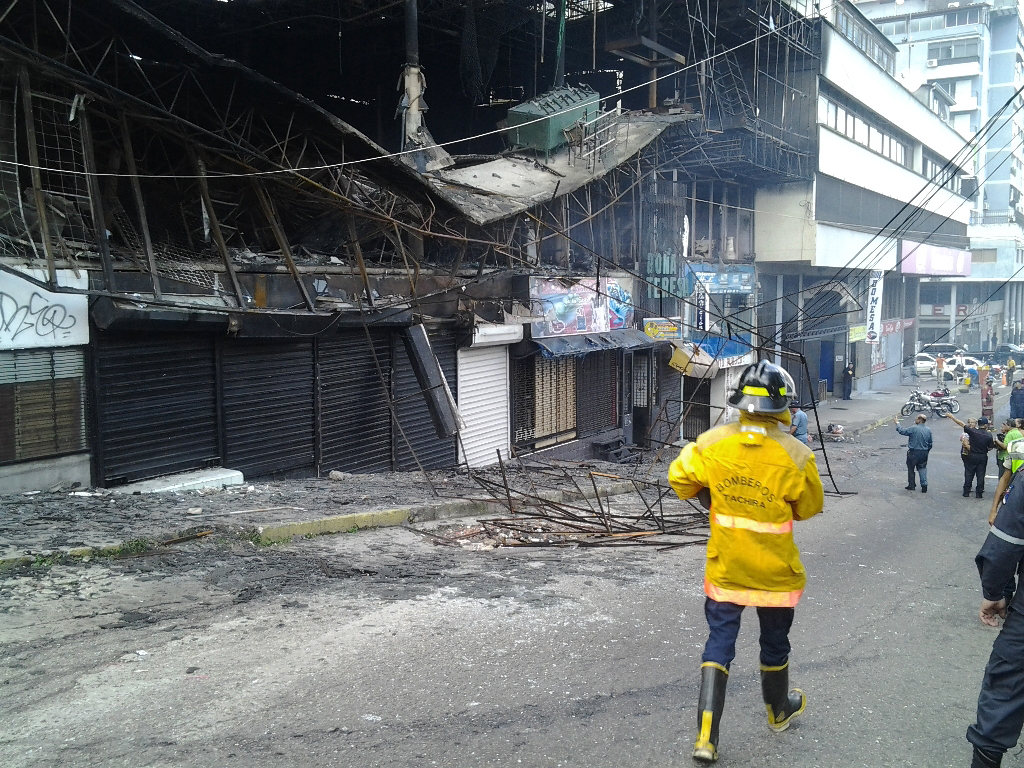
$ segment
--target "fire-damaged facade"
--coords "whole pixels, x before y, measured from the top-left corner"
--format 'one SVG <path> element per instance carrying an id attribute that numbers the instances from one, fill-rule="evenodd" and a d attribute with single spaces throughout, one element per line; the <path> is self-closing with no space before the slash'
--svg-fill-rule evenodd
<path id="1" fill-rule="evenodd" d="M 895 266 L 863 260 L 840 272 L 882 212 L 876 200 L 845 208 L 836 201 L 868 184 L 844 165 L 826 105 L 869 98 L 837 74 L 869 59 L 835 40 L 836 21 L 800 4 L 731 0 L 712 18 L 701 3 L 571 2 L 322 2 L 315 0 L 248 3 L 16 0 L 0 17 L 0 485 L 12 491 L 69 482 L 111 487 L 188 470 L 224 466 L 250 477 L 483 466 L 511 454 L 545 451 L 562 458 L 628 460 L 639 450 L 667 447 L 730 416 L 724 397 L 745 364 L 769 354 L 791 366 L 808 398 L 820 393 L 822 361 L 846 350 L 806 349 L 815 329 L 836 327 L 845 344 L 865 311 L 869 275 Z M 931 156 L 949 160 L 954 149 L 938 116 L 914 113 Z M 920 206 L 955 222 L 942 231 L 955 239 L 962 230 L 951 202 Z M 910 178 L 899 176 L 892 200 L 911 199 Z"/>

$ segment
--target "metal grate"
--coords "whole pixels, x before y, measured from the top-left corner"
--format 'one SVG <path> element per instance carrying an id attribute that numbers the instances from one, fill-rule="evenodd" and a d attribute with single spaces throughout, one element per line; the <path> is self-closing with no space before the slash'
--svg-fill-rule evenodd
<path id="1" fill-rule="evenodd" d="M 576 434 L 577 399 L 576 394 L 576 359 L 571 357 L 550 359 L 535 356 L 514 361 L 513 373 L 513 440 L 516 445 L 538 447 L 574 438 Z"/>

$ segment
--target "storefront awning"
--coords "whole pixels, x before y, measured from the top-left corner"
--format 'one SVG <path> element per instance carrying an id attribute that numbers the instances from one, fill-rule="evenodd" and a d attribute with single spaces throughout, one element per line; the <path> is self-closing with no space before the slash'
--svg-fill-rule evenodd
<path id="1" fill-rule="evenodd" d="M 633 329 L 623 329 L 600 333 L 584 334 L 538 338 L 516 345 L 512 348 L 514 356 L 525 356 L 538 352 L 544 357 L 551 358 L 571 356 L 582 356 L 592 352 L 615 349 L 634 349 L 667 343 L 665 341 L 652 338 L 642 331 Z"/>

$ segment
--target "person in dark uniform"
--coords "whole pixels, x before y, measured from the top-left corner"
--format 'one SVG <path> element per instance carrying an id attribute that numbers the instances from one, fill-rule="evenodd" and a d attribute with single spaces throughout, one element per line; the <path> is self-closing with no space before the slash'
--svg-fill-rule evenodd
<path id="1" fill-rule="evenodd" d="M 853 381 L 855 377 L 855 370 L 853 362 L 848 362 L 843 372 L 843 400 L 851 400 L 852 394 Z"/>
<path id="2" fill-rule="evenodd" d="M 963 459 L 965 474 L 963 493 L 963 497 L 969 497 L 972 485 L 975 481 L 976 497 L 980 499 L 983 495 L 988 461 L 988 453 L 994 446 L 994 438 L 988 430 L 989 420 L 985 417 L 978 419 L 978 428 L 970 426 L 959 420 L 947 412 L 945 415 L 963 428 L 969 439 L 969 452 Z"/>
<path id="3" fill-rule="evenodd" d="M 1013 386 L 1010 396 L 1010 418 L 1019 419 L 1024 417 L 1024 382 L 1017 381 Z"/>
<path id="4" fill-rule="evenodd" d="M 979 615 L 982 622 L 989 626 L 998 626 L 1000 616 L 1006 618 L 994 644 L 984 675 L 977 707 L 976 722 L 968 728 L 966 738 L 974 747 L 972 768 L 995 768 L 1001 765 L 1003 754 L 1016 745 L 1024 725 L 1024 597 L 1022 591 L 1013 589 L 1015 575 L 1021 567 L 1024 559 L 1024 479 L 1019 471 L 1012 476 L 989 533 L 976 559 L 981 581 L 983 596 Z"/>

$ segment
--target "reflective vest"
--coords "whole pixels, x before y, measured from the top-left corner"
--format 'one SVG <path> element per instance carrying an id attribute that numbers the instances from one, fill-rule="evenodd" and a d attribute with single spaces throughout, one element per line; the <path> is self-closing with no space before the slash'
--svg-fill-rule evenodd
<path id="1" fill-rule="evenodd" d="M 686 445 L 669 469 L 668 482 L 682 499 L 693 498 L 705 487 L 711 494 L 710 528 L 704 583 L 705 594 L 716 601 L 755 606 L 794 607 L 802 594 L 807 578 L 792 536 L 793 520 L 805 520 L 823 510 L 823 489 L 812 450 L 798 440 L 783 432 L 774 418 L 741 412 L 740 421 L 720 426 L 700 435 L 695 442 Z"/>

